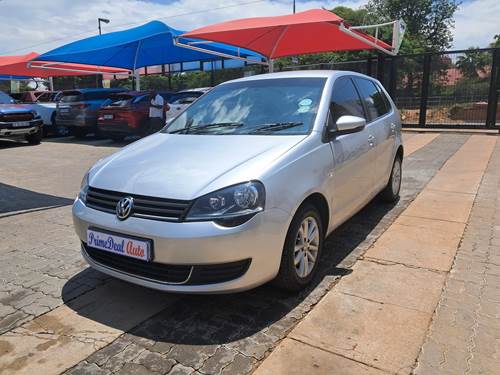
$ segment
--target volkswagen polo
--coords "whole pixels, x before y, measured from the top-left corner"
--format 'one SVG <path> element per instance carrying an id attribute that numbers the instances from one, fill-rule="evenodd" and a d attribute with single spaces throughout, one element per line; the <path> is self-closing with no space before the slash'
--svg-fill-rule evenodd
<path id="1" fill-rule="evenodd" d="M 290 290 L 299 290 L 311 282 L 317 270 L 325 237 L 357 212 L 377 195 L 394 202 L 399 196 L 403 153 L 400 116 L 388 94 L 377 80 L 357 73 L 334 71 L 308 71 L 266 74 L 231 81 L 221 84 L 197 100 L 159 132 L 136 142 L 97 162 L 84 176 L 79 194 L 73 205 L 74 226 L 81 241 L 83 256 L 90 266 L 105 273 L 136 284 L 167 291 L 191 293 L 210 293 L 233 292 L 252 288 L 272 280 L 280 287 Z"/>

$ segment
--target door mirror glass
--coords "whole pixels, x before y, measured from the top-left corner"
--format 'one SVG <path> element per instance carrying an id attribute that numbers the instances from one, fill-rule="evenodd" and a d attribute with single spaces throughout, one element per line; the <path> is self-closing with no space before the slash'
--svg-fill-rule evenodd
<path id="1" fill-rule="evenodd" d="M 359 131 L 363 129 L 366 124 L 366 120 L 362 117 L 347 115 L 345 115 L 338 118 L 336 122 L 336 132 L 341 133 L 351 133 Z"/>

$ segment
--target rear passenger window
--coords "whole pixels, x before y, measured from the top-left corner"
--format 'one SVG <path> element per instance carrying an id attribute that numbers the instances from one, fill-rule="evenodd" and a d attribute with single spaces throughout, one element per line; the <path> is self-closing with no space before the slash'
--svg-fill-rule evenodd
<path id="1" fill-rule="evenodd" d="M 341 78 L 336 81 L 334 85 L 330 107 L 331 117 L 332 115 L 333 124 L 336 124 L 337 120 L 342 116 L 347 115 L 355 116 L 364 118 L 365 116 L 361 101 L 357 91 L 351 79 L 347 78 Z"/>
<path id="2" fill-rule="evenodd" d="M 385 96 L 377 87 L 372 81 L 366 79 L 360 78 L 354 78 L 359 89 L 362 98 L 367 110 L 369 120 L 373 120 L 380 117 L 389 112 L 389 108 L 386 103 L 387 99 Z"/>

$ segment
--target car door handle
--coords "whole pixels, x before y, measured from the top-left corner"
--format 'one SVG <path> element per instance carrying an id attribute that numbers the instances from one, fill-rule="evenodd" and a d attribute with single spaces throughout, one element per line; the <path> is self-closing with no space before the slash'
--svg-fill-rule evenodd
<path id="1" fill-rule="evenodd" d="M 368 138 L 368 142 L 370 146 L 374 146 L 375 140 L 376 140 L 375 136 L 371 135 L 369 135 Z"/>

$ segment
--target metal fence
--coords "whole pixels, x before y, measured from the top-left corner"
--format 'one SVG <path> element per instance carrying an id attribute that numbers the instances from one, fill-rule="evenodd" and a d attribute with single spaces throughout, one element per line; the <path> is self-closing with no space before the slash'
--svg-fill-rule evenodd
<path id="1" fill-rule="evenodd" d="M 282 70 L 324 69 L 347 70 L 363 73 L 379 79 L 389 92 L 400 110 L 404 126 L 411 127 L 470 128 L 493 128 L 500 127 L 500 107 L 499 102 L 500 80 L 500 48 L 481 49 L 407 55 L 393 57 L 380 56 L 361 60 L 286 67 Z"/>

